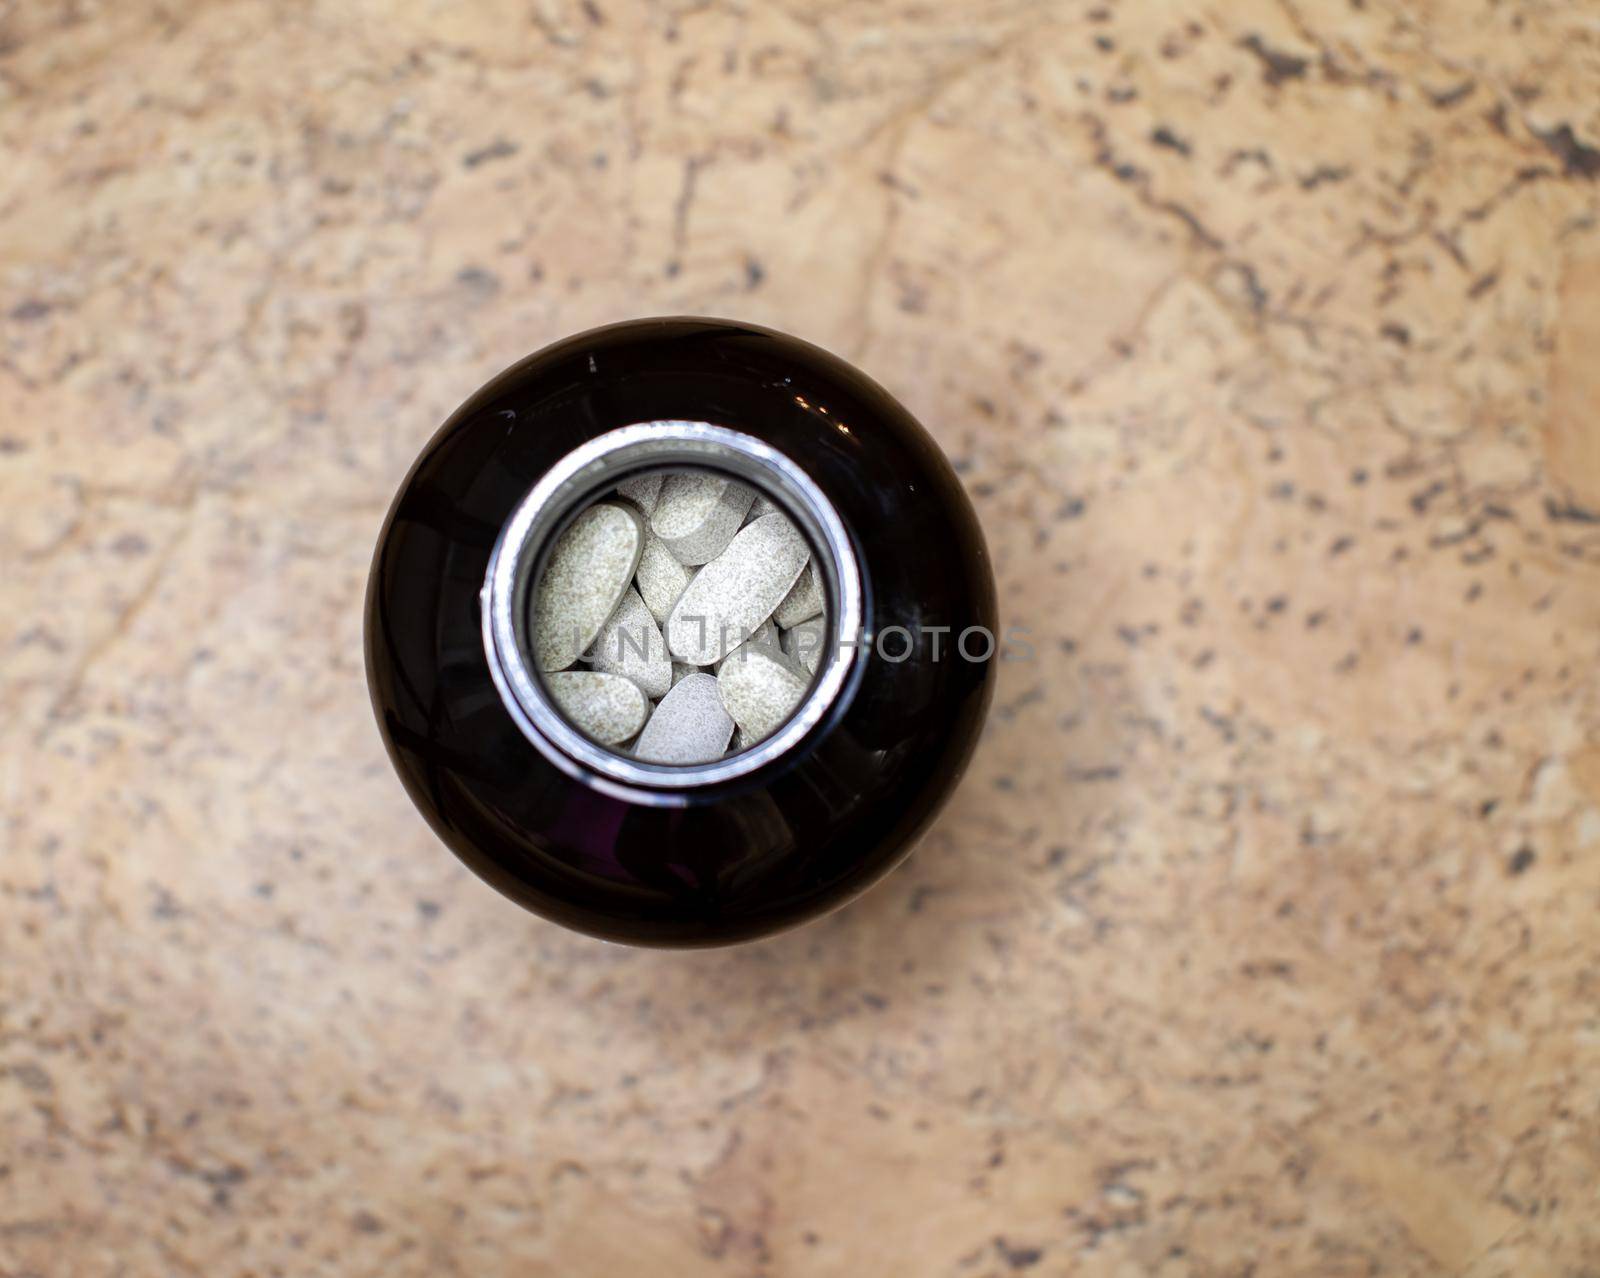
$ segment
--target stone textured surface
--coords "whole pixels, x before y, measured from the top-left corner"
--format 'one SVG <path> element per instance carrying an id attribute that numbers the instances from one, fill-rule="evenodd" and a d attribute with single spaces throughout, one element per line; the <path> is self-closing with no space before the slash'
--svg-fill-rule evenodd
<path id="1" fill-rule="evenodd" d="M 1600 704 L 1595 678 L 1600 612 L 1600 59 L 1593 3 L 1443 0 L 760 5 L 483 0 L 479 4 L 35 1 L 0 13 L 0 720 L 5 726 L 0 882 L 0 1274 L 17 1275 L 1122 1275 L 1587 1275 L 1599 1268 Z M 771 943 L 701 955 L 630 952 L 574 937 L 516 911 L 443 853 L 409 807 L 380 750 L 362 683 L 358 609 L 373 538 L 393 489 L 436 424 L 487 377 L 543 341 L 604 321 L 662 311 L 730 314 L 792 330 L 858 361 L 925 421 L 962 470 L 991 540 L 1007 623 L 1027 628 L 1035 657 L 1005 664 L 988 734 L 963 788 L 914 861 L 849 909 Z"/>

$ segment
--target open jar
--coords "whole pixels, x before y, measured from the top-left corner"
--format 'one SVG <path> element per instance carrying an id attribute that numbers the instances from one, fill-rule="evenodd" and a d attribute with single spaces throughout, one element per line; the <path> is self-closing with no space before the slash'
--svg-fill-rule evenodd
<path id="1" fill-rule="evenodd" d="M 974 514 L 949 465 L 925 432 L 886 392 L 843 362 L 793 338 L 739 324 L 682 319 L 638 321 L 578 335 L 522 361 L 472 396 L 425 449 L 398 493 L 377 545 L 366 605 L 367 670 L 381 733 L 411 797 L 449 847 L 480 875 L 527 908 L 590 934 L 639 944 L 702 945 L 744 940 L 811 918 L 851 898 L 901 859 L 949 795 L 974 746 L 990 694 L 997 644 L 993 578 Z"/>

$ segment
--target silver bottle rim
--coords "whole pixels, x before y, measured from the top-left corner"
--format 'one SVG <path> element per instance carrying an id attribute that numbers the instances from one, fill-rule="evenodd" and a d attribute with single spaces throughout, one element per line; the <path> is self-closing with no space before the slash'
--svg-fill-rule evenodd
<path id="1" fill-rule="evenodd" d="M 692 792 L 744 777 L 782 759 L 799 746 L 847 691 L 853 692 L 861 661 L 864 589 L 857 555 L 836 509 L 806 472 L 785 454 L 750 435 L 701 421 L 661 420 L 618 427 L 573 450 L 548 470 L 525 496 L 503 528 L 493 550 L 480 598 L 484 647 L 495 686 L 521 732 L 559 769 L 607 793 L 660 806 L 681 806 L 693 800 Z M 671 466 L 704 466 L 730 473 L 768 495 L 798 523 L 818 556 L 830 621 L 823 662 L 798 709 L 776 732 L 743 752 L 700 765 L 661 765 L 632 759 L 596 743 L 575 728 L 555 706 L 529 658 L 528 593 L 546 548 L 585 504 L 630 475 Z"/>

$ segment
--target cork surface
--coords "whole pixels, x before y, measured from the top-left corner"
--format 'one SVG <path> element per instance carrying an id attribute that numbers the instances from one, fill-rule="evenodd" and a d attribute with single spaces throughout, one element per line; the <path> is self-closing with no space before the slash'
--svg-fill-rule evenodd
<path id="1" fill-rule="evenodd" d="M 1353 0 L 626 5 L 623 0 L 36 2 L 0 14 L 0 723 L 0 1275 L 30 1275 L 907 1275 L 1588 1275 L 1600 1268 L 1600 694 L 1600 32 L 1593 3 Z M 362 683 L 358 606 L 374 537 L 395 485 L 440 419 L 490 375 L 548 339 L 650 312 L 732 315 L 796 332 L 857 362 L 905 401 L 958 464 L 991 540 L 1006 623 L 1028 631 L 1034 658 L 1006 663 L 982 749 L 946 816 L 910 863 L 849 909 L 769 943 L 701 955 L 627 951 L 572 936 L 514 909 L 445 854 L 410 808 L 381 751 Z"/>

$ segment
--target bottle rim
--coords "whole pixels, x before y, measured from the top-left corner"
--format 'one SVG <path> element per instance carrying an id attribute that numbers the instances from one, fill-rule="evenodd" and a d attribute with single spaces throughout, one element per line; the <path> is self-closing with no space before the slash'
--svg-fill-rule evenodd
<path id="1" fill-rule="evenodd" d="M 618 427 L 592 439 L 559 459 L 529 490 L 502 528 L 491 554 L 480 596 L 483 643 L 492 679 L 505 706 L 523 735 L 559 769 L 605 793 L 660 806 L 685 806 L 701 794 L 793 759 L 825 718 L 857 685 L 863 657 L 864 591 L 860 561 L 837 509 L 800 465 L 784 453 L 752 435 L 703 421 L 659 420 Z M 646 472 L 689 467 L 719 471 L 754 487 L 794 520 L 810 545 L 822 578 L 828 624 L 822 660 L 799 706 L 777 730 L 748 749 L 705 764 L 669 765 L 637 761 L 586 736 L 556 707 L 533 660 L 529 631 L 531 590 L 557 537 L 577 515 L 619 482 Z"/>

